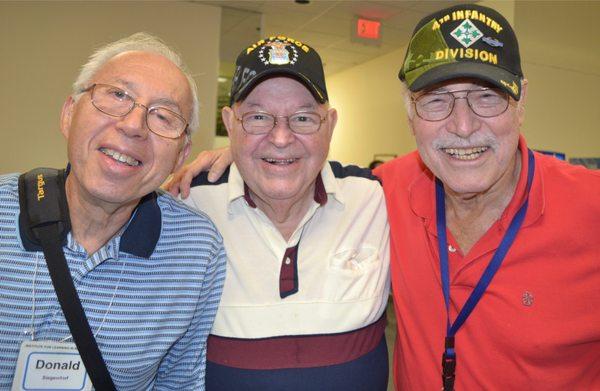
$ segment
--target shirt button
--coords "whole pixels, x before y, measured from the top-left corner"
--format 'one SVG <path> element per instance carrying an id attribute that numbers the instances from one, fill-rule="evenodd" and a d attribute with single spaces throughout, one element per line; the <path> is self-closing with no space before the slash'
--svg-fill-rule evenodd
<path id="1" fill-rule="evenodd" d="M 291 263 L 291 260 L 288 256 L 285 260 L 285 264 L 288 265 Z"/>
<path id="2" fill-rule="evenodd" d="M 455 249 L 452 245 L 448 245 L 448 251 L 452 253 L 455 253 L 457 251 L 456 248 Z"/>

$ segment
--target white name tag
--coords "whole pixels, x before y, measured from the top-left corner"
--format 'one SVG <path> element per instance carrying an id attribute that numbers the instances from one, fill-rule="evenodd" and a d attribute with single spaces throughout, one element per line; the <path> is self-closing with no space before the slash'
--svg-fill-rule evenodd
<path id="1" fill-rule="evenodd" d="M 70 342 L 40 341 L 24 341 L 21 345 L 11 391 L 62 390 L 92 390 L 92 385 L 75 344 Z"/>

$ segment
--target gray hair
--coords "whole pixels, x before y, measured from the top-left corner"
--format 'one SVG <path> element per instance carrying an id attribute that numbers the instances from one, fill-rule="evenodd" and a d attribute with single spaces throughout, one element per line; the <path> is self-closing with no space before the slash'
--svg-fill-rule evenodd
<path id="1" fill-rule="evenodd" d="M 411 95 L 411 91 L 410 91 L 406 82 L 402 80 L 402 93 L 404 104 L 408 119 L 412 119 L 413 118 L 415 114 L 414 107 Z"/>
<path id="2" fill-rule="evenodd" d="M 166 58 L 179 68 L 187 78 L 192 97 L 192 112 L 189 127 L 190 133 L 195 132 L 199 126 L 199 106 L 197 88 L 194 78 L 188 70 L 179 55 L 158 38 L 150 34 L 143 32 L 139 32 L 130 36 L 105 45 L 94 52 L 89 58 L 86 64 L 83 65 L 79 74 L 73 85 L 73 99 L 77 100 L 82 92 L 88 85 L 93 76 L 101 69 L 104 64 L 114 57 L 122 53 L 130 51 L 137 51 L 148 52 L 158 54 Z"/>

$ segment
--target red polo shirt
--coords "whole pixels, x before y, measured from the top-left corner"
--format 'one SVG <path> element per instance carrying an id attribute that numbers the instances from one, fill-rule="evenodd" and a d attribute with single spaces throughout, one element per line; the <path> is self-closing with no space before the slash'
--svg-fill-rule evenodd
<path id="1" fill-rule="evenodd" d="M 504 261 L 479 303 L 456 335 L 456 390 L 520 390 L 533 389 L 556 390 L 600 390 L 600 172 L 570 165 L 555 158 L 535 153 L 535 173 L 524 223 Z M 441 358 L 446 330 L 446 313 L 441 286 L 435 214 L 434 178 L 417 153 L 413 152 L 381 166 L 375 172 L 383 180 L 391 231 L 391 275 L 398 330 L 394 356 L 394 374 L 397 390 L 439 390 L 441 386 Z M 450 283 L 450 318 L 453 322 L 490 261 L 515 213 L 524 201 L 528 165 L 525 139 L 521 138 L 519 146 L 522 158 L 521 176 L 512 200 L 501 217 L 472 248 L 468 254 L 462 254 L 452 234 L 448 231 Z"/>

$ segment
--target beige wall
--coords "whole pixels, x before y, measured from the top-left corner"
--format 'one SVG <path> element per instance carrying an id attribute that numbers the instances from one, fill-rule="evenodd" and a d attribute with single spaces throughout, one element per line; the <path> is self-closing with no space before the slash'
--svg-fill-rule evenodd
<path id="1" fill-rule="evenodd" d="M 592 19 L 600 17 L 600 3 L 582 3 L 575 6 L 567 2 L 483 2 L 483 4 L 496 8 L 512 21 L 520 41 L 524 74 L 529 81 L 529 90 L 525 123 L 522 130 L 532 148 L 565 152 L 568 157 L 600 157 L 600 109 L 600 47 L 596 34 L 579 34 L 580 28 L 572 23 L 588 24 L 590 32 L 595 29 Z M 338 109 L 340 119 L 334 135 L 329 158 L 366 165 L 373 159 L 374 154 L 385 153 L 403 154 L 414 149 L 415 145 L 406 121 L 401 92 L 401 83 L 396 77 L 405 53 L 403 48 L 366 63 L 329 77 L 327 83 L 332 105 Z M 572 47 L 573 43 L 589 49 L 580 52 Z M 560 40 L 554 39 L 560 34 Z"/>
<path id="2" fill-rule="evenodd" d="M 415 145 L 407 124 L 403 101 L 401 84 L 397 78 L 397 73 L 404 55 L 404 49 L 393 52 L 329 77 L 327 81 L 328 92 L 332 106 L 338 110 L 338 123 L 334 132 L 329 158 L 347 163 L 354 163 L 365 167 L 372 160 L 374 154 L 387 153 L 402 154 L 414 149 Z"/>
<path id="3" fill-rule="evenodd" d="M 520 1 L 516 3 L 515 21 L 517 33 L 527 38 L 520 41 L 523 60 L 523 71 L 529 82 L 529 94 L 526 106 L 526 118 L 523 131 L 530 145 L 535 148 L 565 152 L 570 157 L 600 157 L 600 44 L 597 21 L 600 17 L 600 2 L 551 2 L 545 7 L 540 7 L 536 2 Z"/>
<path id="4" fill-rule="evenodd" d="M 201 113 L 201 129 L 194 137 L 194 152 L 212 145 L 214 134 L 218 64 L 220 20 L 220 8 L 182 2 L 21 2 L 0 2 L 0 112 L 2 120 L 1 135 L 0 173 L 23 171 L 36 166 L 62 167 L 67 163 L 65 143 L 58 126 L 61 107 L 81 66 L 94 48 L 138 31 L 146 31 L 159 36 L 180 53 L 194 75 L 200 89 Z"/>

